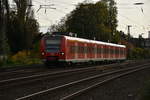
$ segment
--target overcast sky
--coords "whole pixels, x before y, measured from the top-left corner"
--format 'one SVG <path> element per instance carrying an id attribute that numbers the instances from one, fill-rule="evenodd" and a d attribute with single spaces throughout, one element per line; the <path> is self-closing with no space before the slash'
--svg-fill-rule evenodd
<path id="1" fill-rule="evenodd" d="M 131 30 L 131 35 L 135 37 L 138 37 L 139 34 L 144 33 L 143 37 L 148 37 L 148 31 L 150 31 L 150 0 L 114 0 L 117 2 L 118 12 L 118 28 L 119 30 L 123 30 L 126 34 L 127 32 L 127 25 L 132 25 Z M 39 21 L 41 27 L 41 31 L 47 31 L 47 27 L 55 23 L 58 23 L 61 18 L 63 17 L 75 8 L 75 5 L 79 3 L 79 2 L 83 2 L 85 0 L 33 0 L 33 5 L 35 5 L 34 7 L 36 19 Z M 53 4 L 52 8 L 56 8 L 55 10 L 53 9 L 47 9 L 45 14 L 45 9 L 41 9 L 37 12 L 38 9 L 40 5 L 47 5 L 49 4 Z M 133 4 L 138 2 L 138 3 L 140 2 L 145 3 L 142 5 L 135 5 Z M 91 0 L 95 2 L 99 0 Z"/>

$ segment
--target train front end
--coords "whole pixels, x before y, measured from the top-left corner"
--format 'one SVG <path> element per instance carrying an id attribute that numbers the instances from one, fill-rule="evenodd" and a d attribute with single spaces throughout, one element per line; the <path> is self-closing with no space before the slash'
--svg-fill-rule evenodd
<path id="1" fill-rule="evenodd" d="M 41 40 L 40 49 L 41 53 L 41 57 L 45 64 L 47 65 L 51 65 L 56 64 L 54 65 L 58 64 L 62 61 L 64 61 L 65 57 L 65 48 L 64 43 L 65 45 L 64 37 L 62 36 L 51 35 L 48 35 L 44 36 Z"/>

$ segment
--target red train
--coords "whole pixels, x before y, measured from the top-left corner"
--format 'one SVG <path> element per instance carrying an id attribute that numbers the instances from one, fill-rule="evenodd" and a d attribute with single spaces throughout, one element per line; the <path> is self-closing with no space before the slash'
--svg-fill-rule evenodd
<path id="1" fill-rule="evenodd" d="M 110 43 L 85 39 L 73 37 L 60 35 L 45 35 L 41 40 L 40 48 L 41 54 L 41 56 L 45 64 L 58 63 L 66 63 L 70 64 L 73 63 L 90 62 L 95 62 L 112 61 L 121 61 L 126 59 L 126 47 L 127 46 Z"/>

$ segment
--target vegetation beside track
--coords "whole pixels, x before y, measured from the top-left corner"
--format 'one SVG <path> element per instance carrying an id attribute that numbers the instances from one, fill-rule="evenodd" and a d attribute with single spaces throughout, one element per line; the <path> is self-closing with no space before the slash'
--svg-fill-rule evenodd
<path id="1" fill-rule="evenodd" d="M 136 60 L 143 59 L 149 59 L 150 57 L 150 50 L 148 49 L 136 47 L 133 48 L 129 50 L 128 51 L 128 57 L 127 55 L 128 59 Z"/>
<path id="2" fill-rule="evenodd" d="M 93 3 L 89 3 L 85 1 L 81 3 L 79 3 L 73 11 L 62 18 L 58 24 L 55 24 L 50 27 L 48 32 L 47 33 L 56 31 L 61 32 L 69 32 L 76 33 L 78 37 L 80 37 L 88 39 L 94 39 L 103 41 L 107 41 L 126 45 L 129 50 L 128 55 L 128 59 L 132 59 L 136 60 L 137 59 L 141 59 L 150 58 L 150 50 L 142 48 L 141 44 L 143 40 L 142 35 L 139 35 L 139 39 L 137 39 L 137 42 L 133 43 L 133 37 L 129 35 L 126 35 L 124 32 L 117 30 L 117 11 L 118 13 L 116 2 L 113 0 L 101 0 L 94 4 Z M 15 9 L 11 8 L 11 5 L 9 4 L 9 0 L 0 0 L 1 1 L 0 6 L 0 21 L 1 25 L 0 30 L 0 67 L 3 66 L 11 66 L 21 64 L 21 65 L 36 64 L 41 63 L 40 57 L 35 56 L 39 54 L 38 50 L 38 43 L 43 35 L 39 30 L 39 25 L 37 21 L 34 17 L 34 13 L 33 8 L 27 5 L 32 5 L 32 2 L 30 0 L 26 0 L 18 3 L 19 0 L 13 0 L 15 5 L 14 6 Z M 135 44 L 137 44 L 133 47 L 131 46 Z M 34 45 L 35 47 L 37 49 L 34 49 Z M 33 52 L 31 53 L 29 55 L 29 52 Z M 32 51 L 36 50 L 36 52 Z M 19 6 L 16 5 L 21 5 Z M 132 45 L 130 46 L 127 45 Z"/>
<path id="3" fill-rule="evenodd" d="M 31 51 L 21 51 L 11 56 L 9 56 L 7 60 L 6 60 L 1 61 L 0 59 L 0 67 L 7 67 L 10 66 L 8 67 L 12 66 L 11 67 L 15 66 L 16 68 L 16 65 L 27 65 L 38 64 L 42 64 L 42 62 L 39 56 L 39 53 L 38 53 L 33 50 Z"/>

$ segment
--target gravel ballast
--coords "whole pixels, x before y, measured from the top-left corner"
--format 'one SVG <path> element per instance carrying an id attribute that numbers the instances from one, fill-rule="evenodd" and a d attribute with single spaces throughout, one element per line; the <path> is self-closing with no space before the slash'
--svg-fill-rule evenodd
<path id="1" fill-rule="evenodd" d="M 150 68 L 148 69 L 147 69 L 137 72 L 131 74 L 127 76 L 122 77 L 110 82 L 91 90 L 85 94 L 83 95 L 81 95 L 74 99 L 72 100 L 140 100 L 141 96 L 142 93 L 144 88 L 145 88 L 146 83 L 150 80 Z"/>

